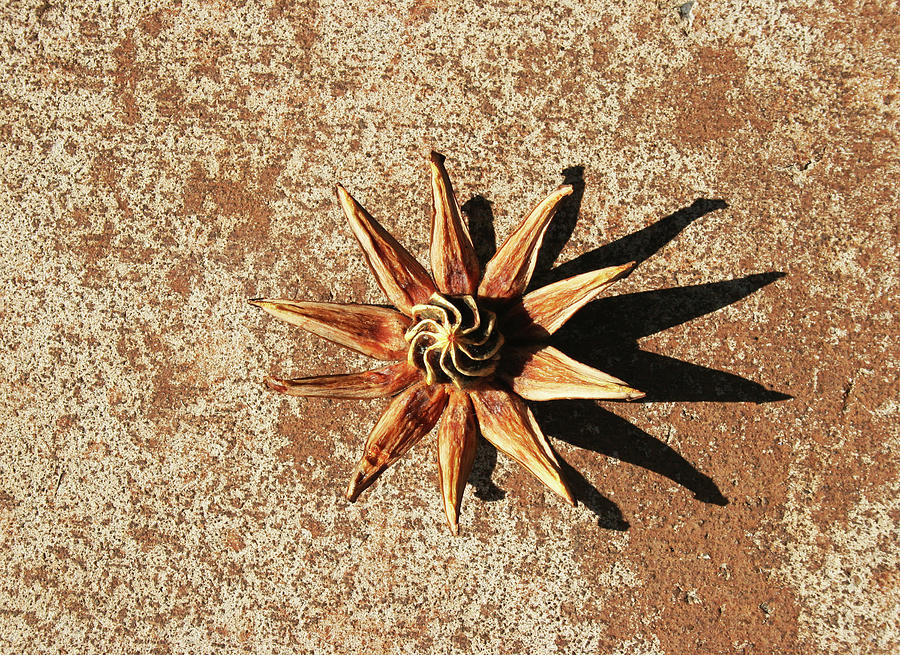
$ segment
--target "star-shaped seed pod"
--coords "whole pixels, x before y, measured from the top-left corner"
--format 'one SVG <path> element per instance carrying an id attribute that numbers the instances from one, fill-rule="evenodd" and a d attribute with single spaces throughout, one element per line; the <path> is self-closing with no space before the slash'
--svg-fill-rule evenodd
<path id="1" fill-rule="evenodd" d="M 556 456 L 525 402 L 564 399 L 634 400 L 644 395 L 617 378 L 576 361 L 543 342 L 581 308 L 633 268 L 633 262 L 571 277 L 525 294 L 546 229 L 563 198 L 572 193 L 572 186 L 562 185 L 540 202 L 494 254 L 482 272 L 444 165 L 444 156 L 431 152 L 433 212 L 430 252 L 432 275 L 338 184 L 337 197 L 379 286 L 396 309 L 374 305 L 295 301 L 280 299 L 253 299 L 249 302 L 271 314 L 319 336 L 390 364 L 365 372 L 288 379 L 266 378 L 265 383 L 273 390 L 290 395 L 341 398 L 394 397 L 370 434 L 345 494 L 351 502 L 440 421 L 437 438 L 438 473 L 445 513 L 452 533 L 458 534 L 458 518 L 463 492 L 474 461 L 478 433 L 574 506 L 575 502 Z"/>

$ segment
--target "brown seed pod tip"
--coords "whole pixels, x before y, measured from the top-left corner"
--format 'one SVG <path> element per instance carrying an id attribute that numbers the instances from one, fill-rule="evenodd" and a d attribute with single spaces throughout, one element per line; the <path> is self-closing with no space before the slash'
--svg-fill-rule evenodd
<path id="1" fill-rule="evenodd" d="M 346 497 L 351 503 L 356 502 L 363 489 L 360 488 L 359 483 L 363 473 L 356 472 L 349 482 L 345 495 Z"/>
<path id="2" fill-rule="evenodd" d="M 283 393 L 287 391 L 287 387 L 278 379 L 266 376 L 263 381 L 268 388 L 277 392 Z"/>

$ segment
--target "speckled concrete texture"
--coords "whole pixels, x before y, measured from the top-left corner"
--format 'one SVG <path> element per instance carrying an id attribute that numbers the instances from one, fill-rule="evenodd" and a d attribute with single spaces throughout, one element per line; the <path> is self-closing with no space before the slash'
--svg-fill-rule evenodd
<path id="1" fill-rule="evenodd" d="M 896 2 L 757 0 L 696 3 L 690 14 L 667 2 L 73 2 L 7 1 L 0 10 L 0 367 L 0 650 L 5 653 L 613 653 L 896 653 L 900 646 L 900 507 L 898 369 L 898 91 L 900 8 Z M 460 537 L 452 537 L 441 516 L 433 436 L 422 442 L 352 506 L 341 493 L 384 402 L 284 399 L 260 385 L 265 373 L 292 376 L 363 369 L 368 361 L 269 318 L 245 302 L 256 295 L 383 303 L 333 197 L 339 179 L 415 254 L 426 261 L 430 206 L 427 153 L 442 151 L 484 258 L 544 194 L 566 179 L 577 188 L 551 227 L 536 277 L 542 282 L 633 259 L 641 265 L 557 335 L 556 346 L 649 392 L 645 403 L 566 401 L 533 406 L 581 501 L 573 510 L 482 441 L 463 507 Z"/>

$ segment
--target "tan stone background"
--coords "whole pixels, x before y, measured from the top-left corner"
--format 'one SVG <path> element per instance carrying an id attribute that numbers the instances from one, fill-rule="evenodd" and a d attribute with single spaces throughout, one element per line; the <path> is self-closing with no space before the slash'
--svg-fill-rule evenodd
<path id="1" fill-rule="evenodd" d="M 3 2 L 0 74 L 0 336 L 0 540 L 0 642 L 7 653 L 893 653 L 900 647 L 898 425 L 898 3 L 822 0 L 700 2 L 689 27 L 674 2 L 177 2 L 49 1 Z M 353 506 L 341 494 L 381 403 L 283 399 L 260 386 L 264 374 L 300 375 L 360 369 L 364 360 L 255 312 L 245 299 L 263 294 L 323 300 L 383 302 L 332 197 L 339 179 L 419 257 L 426 254 L 429 208 L 426 157 L 430 148 L 442 150 L 484 255 L 548 191 L 568 177 L 578 190 L 556 220 L 542 258 L 542 280 L 637 258 L 641 266 L 561 334 L 560 347 L 650 392 L 642 404 L 558 402 L 535 408 L 582 501 L 570 509 L 490 447 L 482 445 L 463 507 L 462 536 L 453 539 L 442 520 L 432 442 L 423 442 Z"/>

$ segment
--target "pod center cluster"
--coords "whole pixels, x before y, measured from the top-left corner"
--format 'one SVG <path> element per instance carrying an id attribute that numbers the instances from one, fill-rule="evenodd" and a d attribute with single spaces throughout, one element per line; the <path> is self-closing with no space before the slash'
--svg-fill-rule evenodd
<path id="1" fill-rule="evenodd" d="M 434 293 L 427 302 L 412 307 L 413 322 L 404 336 L 409 345 L 408 362 L 423 371 L 427 384 L 450 383 L 460 389 L 494 374 L 504 339 L 497 327 L 496 313 L 484 308 L 472 295 L 450 296 Z"/>

